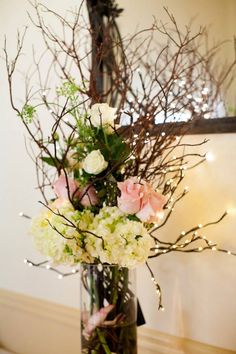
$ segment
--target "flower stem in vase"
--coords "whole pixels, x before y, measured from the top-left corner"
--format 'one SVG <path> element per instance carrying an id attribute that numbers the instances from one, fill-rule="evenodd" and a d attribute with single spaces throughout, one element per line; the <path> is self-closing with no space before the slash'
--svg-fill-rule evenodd
<path id="1" fill-rule="evenodd" d="M 81 298 L 82 303 L 85 304 L 85 309 L 82 315 L 82 354 L 137 354 L 136 343 L 136 299 L 130 275 L 130 271 L 126 268 L 120 267 L 113 265 L 103 265 L 102 270 L 94 265 L 85 265 L 85 270 L 82 274 L 82 285 L 89 284 L 89 287 L 82 289 Z"/>

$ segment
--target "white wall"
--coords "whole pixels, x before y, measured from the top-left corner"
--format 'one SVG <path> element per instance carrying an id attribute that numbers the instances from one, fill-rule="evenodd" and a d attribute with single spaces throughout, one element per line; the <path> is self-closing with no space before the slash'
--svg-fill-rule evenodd
<path id="1" fill-rule="evenodd" d="M 151 263 L 163 288 L 164 304 L 167 311 L 157 312 L 156 298 L 146 268 L 139 269 L 139 286 L 138 291 L 148 325 L 167 333 L 183 336 L 214 345 L 236 350 L 235 330 L 236 326 L 236 258 L 227 255 L 210 252 L 211 253 L 186 255 L 176 254 L 168 255 Z M 31 269 L 23 265 L 23 258 L 27 257 L 37 261 L 43 259 L 35 251 L 27 233 L 28 221 L 19 218 L 18 214 L 21 209 L 32 216 L 38 209 L 37 201 L 41 198 L 35 188 L 36 182 L 34 166 L 26 154 L 24 144 L 24 131 L 18 119 L 10 107 L 7 91 L 6 75 L 4 69 L 4 63 L 0 61 L 1 90 L 0 103 L 1 128 L 0 133 L 0 159 L 1 163 L 0 186 L 0 210 L 1 232 L 0 263 L 0 287 L 71 306 L 78 306 L 79 290 L 79 281 L 76 277 L 58 281 L 54 275 L 49 272 Z M 215 219 L 227 208 L 236 207 L 236 186 L 235 182 L 236 162 L 236 134 L 211 135 L 208 150 L 213 150 L 217 160 L 209 164 L 201 166 L 188 177 L 186 184 L 190 186 L 191 192 L 184 202 L 179 205 L 173 218 L 167 227 L 159 232 L 162 239 L 177 235 L 183 230 L 193 225 Z M 139 0 L 121 0 L 120 5 L 127 8 L 120 21 L 124 33 L 132 31 L 138 23 L 145 26 L 151 22 L 153 13 L 158 17 L 163 15 L 162 4 L 167 5 L 176 15 L 176 19 L 184 24 L 197 13 L 196 24 L 211 24 L 216 37 L 226 38 L 228 33 L 232 33 L 233 27 L 227 33 L 227 8 L 231 6 L 231 14 L 235 7 L 235 2 L 228 0 L 175 1 Z M 29 7 L 27 0 L 0 0 L 0 42 L 3 43 L 3 34 L 6 33 L 9 39 L 10 51 L 14 49 L 16 26 L 20 27 L 28 22 L 26 12 Z M 218 226 L 209 228 L 207 235 L 227 248 L 236 249 L 235 229 L 236 225 L 235 214 L 232 214 Z M 79 0 L 49 0 L 44 2 L 59 11 L 79 4 Z M 30 31 L 28 35 L 29 42 L 39 43 L 35 32 Z M 188 137 L 191 141 L 202 140 L 202 136 Z M 21 91 L 21 82 L 19 82 L 17 90 Z M 27 51 L 31 46 L 27 44 Z"/>

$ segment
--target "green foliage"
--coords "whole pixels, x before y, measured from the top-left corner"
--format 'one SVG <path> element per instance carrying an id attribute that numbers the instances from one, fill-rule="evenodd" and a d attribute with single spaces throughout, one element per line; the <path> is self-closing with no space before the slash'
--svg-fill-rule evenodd
<path id="1" fill-rule="evenodd" d="M 57 168 L 60 164 L 60 162 L 55 159 L 54 159 L 50 157 L 41 157 L 41 160 L 49 165 Z"/>
<path id="2" fill-rule="evenodd" d="M 68 98 L 74 98 L 76 94 L 77 94 L 80 89 L 76 84 L 75 81 L 76 80 L 72 78 L 70 81 L 65 81 L 61 86 L 57 88 L 57 93 L 60 97 L 61 96 Z"/>
<path id="3" fill-rule="evenodd" d="M 66 244 L 64 248 L 63 252 L 72 256 L 73 254 L 73 252 L 71 248 Z"/>
<path id="4" fill-rule="evenodd" d="M 79 117 L 77 120 L 77 132 L 79 136 L 79 142 L 80 140 L 81 144 L 86 145 L 86 147 L 89 152 L 93 150 L 94 150 L 95 138 L 95 132 L 94 128 L 90 126 L 85 124 L 84 121 L 86 120 L 86 116 L 84 117 Z"/>
<path id="5" fill-rule="evenodd" d="M 22 109 L 21 113 L 19 115 L 26 124 L 27 124 L 31 123 L 34 117 L 34 115 L 36 112 L 36 110 L 34 106 L 27 104 L 25 104 Z"/>
<path id="6" fill-rule="evenodd" d="M 86 186 L 91 179 L 91 175 L 90 175 L 84 171 L 83 172 L 80 168 L 80 170 L 74 170 L 74 175 L 75 179 L 79 182 L 79 184 L 81 187 Z"/>
<path id="7" fill-rule="evenodd" d="M 135 238 L 137 241 L 138 239 L 144 237 L 141 235 L 136 235 Z"/>
<path id="8" fill-rule="evenodd" d="M 96 128 L 96 147 L 98 150 L 99 148 L 102 153 L 106 161 L 110 161 L 112 165 L 118 164 L 123 162 L 129 155 L 130 154 L 130 150 L 128 146 L 127 146 L 120 136 L 114 133 L 115 134 L 108 134 L 101 128 Z"/>
<path id="9" fill-rule="evenodd" d="M 135 215 L 128 215 L 127 218 L 132 221 L 136 221 L 140 222 L 140 219 Z"/>

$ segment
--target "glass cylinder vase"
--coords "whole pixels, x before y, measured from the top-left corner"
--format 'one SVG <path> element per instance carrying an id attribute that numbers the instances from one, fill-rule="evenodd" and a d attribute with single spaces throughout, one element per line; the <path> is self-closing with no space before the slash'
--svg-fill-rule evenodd
<path id="1" fill-rule="evenodd" d="M 137 354 L 137 309 L 136 286 L 136 275 L 135 270 L 131 270 L 127 268 L 114 265 L 101 265 L 81 264 L 81 292 L 80 296 L 81 302 L 81 354 Z"/>

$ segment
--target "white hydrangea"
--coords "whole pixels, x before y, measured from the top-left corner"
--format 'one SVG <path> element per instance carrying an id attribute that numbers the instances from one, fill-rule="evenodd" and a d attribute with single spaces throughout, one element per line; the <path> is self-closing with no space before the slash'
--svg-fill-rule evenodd
<path id="1" fill-rule="evenodd" d="M 30 232 L 33 236 L 37 249 L 43 254 L 51 259 L 56 264 L 67 264 L 71 265 L 80 262 L 92 263 L 93 259 L 82 246 L 84 236 L 78 233 L 75 228 L 65 224 L 70 224 L 62 217 L 54 214 L 59 212 L 69 220 L 83 230 L 87 230 L 93 219 L 93 215 L 88 209 L 82 212 L 76 211 L 68 200 L 64 200 L 61 206 L 59 207 L 52 202 L 49 206 L 50 209 L 44 207 L 38 216 L 33 218 Z"/>
<path id="2" fill-rule="evenodd" d="M 147 230 L 141 222 L 129 220 L 125 214 L 116 207 L 103 207 L 100 211 L 98 215 L 95 216 L 90 231 L 97 235 L 99 237 L 94 237 L 86 238 L 86 248 L 91 257 L 98 259 L 101 263 L 116 264 L 125 267 L 132 268 L 143 263 L 147 260 L 152 244 L 152 239 Z"/>

